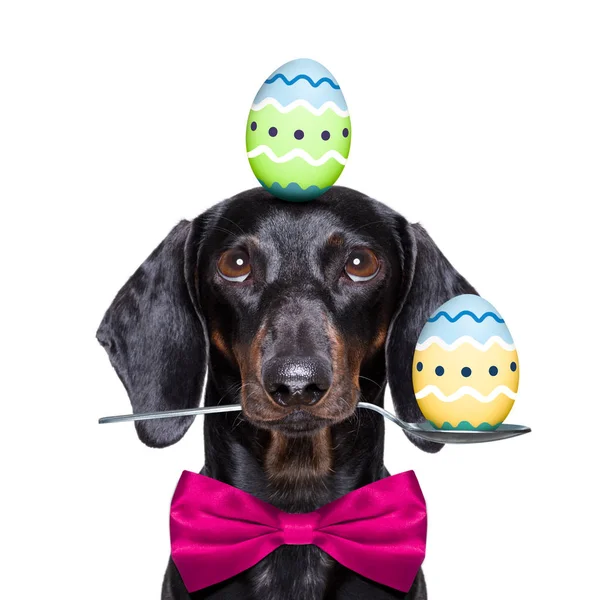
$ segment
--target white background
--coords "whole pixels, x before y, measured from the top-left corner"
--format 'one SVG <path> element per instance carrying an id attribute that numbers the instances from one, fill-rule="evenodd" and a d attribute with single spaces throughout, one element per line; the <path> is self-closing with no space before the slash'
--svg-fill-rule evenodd
<path id="1" fill-rule="evenodd" d="M 350 162 L 338 183 L 364 191 L 424 225 L 451 261 L 505 317 L 517 344 L 522 368 L 521 390 L 508 421 L 532 425 L 533 433 L 523 438 L 475 447 L 448 447 L 434 457 L 421 453 L 389 425 L 385 461 L 392 472 L 415 468 L 429 503 L 430 531 L 425 569 L 431 600 L 592 598 L 597 592 L 598 492 L 599 351 L 597 276 L 600 143 L 599 14 L 597 2 L 568 1 L 336 2 L 132 2 L 3 1 L 0 10 L 0 233 L 2 342 L 1 529 L 4 598 L 157 598 L 168 553 L 168 507 L 181 469 L 200 470 L 204 460 L 200 418 L 180 444 L 165 450 L 149 450 L 138 441 L 131 424 L 97 426 L 97 417 L 130 411 L 126 394 L 93 334 L 118 289 L 180 218 L 193 218 L 213 203 L 256 184 L 246 160 L 244 134 L 248 108 L 260 84 L 279 64 L 305 55 L 328 67 L 340 82 L 354 123 Z"/>

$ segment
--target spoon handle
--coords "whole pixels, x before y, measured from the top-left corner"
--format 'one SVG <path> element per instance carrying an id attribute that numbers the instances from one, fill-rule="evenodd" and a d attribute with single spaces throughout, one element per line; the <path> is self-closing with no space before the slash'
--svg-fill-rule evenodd
<path id="1" fill-rule="evenodd" d="M 99 424 L 133 421 L 137 421 L 177 417 L 229 412 L 240 411 L 242 408 L 240 404 L 226 405 L 208 406 L 189 409 L 183 409 L 142 413 L 129 414 L 104 417 L 99 419 Z"/>

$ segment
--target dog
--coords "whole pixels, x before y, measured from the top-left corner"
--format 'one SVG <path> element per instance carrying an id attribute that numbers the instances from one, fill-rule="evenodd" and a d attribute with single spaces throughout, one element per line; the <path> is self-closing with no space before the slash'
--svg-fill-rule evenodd
<path id="1" fill-rule="evenodd" d="M 407 422 L 423 421 L 412 390 L 411 369 L 417 338 L 428 317 L 444 302 L 459 294 L 476 293 L 472 286 L 453 268 L 420 224 L 413 224 L 383 204 L 354 190 L 335 186 L 315 201 L 300 204 L 278 200 L 261 188 L 249 190 L 215 205 L 192 221 L 181 221 L 117 293 L 96 334 L 126 389 L 135 413 L 198 407 L 206 379 L 205 405 L 242 403 L 243 412 L 208 415 L 204 420 L 205 464 L 201 473 L 236 487 L 289 512 L 309 512 L 353 490 L 389 475 L 383 464 L 384 426 L 381 415 L 357 409 L 358 400 L 383 406 L 385 386 L 389 385 L 396 414 Z M 168 564 L 162 590 L 162 600 L 202 599 L 319 600 L 391 599 L 426 600 L 427 594 L 422 570 L 407 594 L 370 581 L 343 567 L 314 545 L 282 546 L 253 567 L 222 583 L 189 595 L 172 560 Z M 150 447 L 166 447 L 180 440 L 193 421 L 191 417 L 136 422 L 138 437 Z M 407 435 L 422 450 L 435 453 L 443 446 Z"/>

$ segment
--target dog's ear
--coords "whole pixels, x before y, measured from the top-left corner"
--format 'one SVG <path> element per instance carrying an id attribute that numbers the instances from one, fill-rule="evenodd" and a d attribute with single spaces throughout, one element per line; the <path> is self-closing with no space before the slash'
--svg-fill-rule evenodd
<path id="1" fill-rule="evenodd" d="M 425 420 L 415 399 L 412 383 L 412 364 L 418 337 L 427 320 L 438 307 L 452 297 L 462 294 L 477 294 L 474 289 L 453 267 L 435 244 L 423 227 L 417 224 L 410 224 L 402 217 L 397 214 L 395 227 L 400 260 L 403 271 L 403 280 L 400 287 L 396 309 L 389 328 L 386 343 L 386 363 L 387 375 L 395 410 L 402 421 L 417 422 Z M 410 440 L 418 447 L 428 452 L 438 452 L 444 444 L 428 442 L 407 433 Z"/>
<path id="2" fill-rule="evenodd" d="M 195 407 L 199 405 L 207 364 L 207 337 L 205 323 L 198 303 L 196 289 L 196 259 L 205 221 L 202 216 L 192 222 L 182 221 L 168 235 L 119 291 L 105 315 L 97 332 L 97 339 L 106 350 L 111 362 L 128 393 L 134 412 L 160 411 Z M 135 423 L 139 438 L 150 447 L 164 447 L 179 441 L 193 422 L 193 416 L 141 421 Z"/>

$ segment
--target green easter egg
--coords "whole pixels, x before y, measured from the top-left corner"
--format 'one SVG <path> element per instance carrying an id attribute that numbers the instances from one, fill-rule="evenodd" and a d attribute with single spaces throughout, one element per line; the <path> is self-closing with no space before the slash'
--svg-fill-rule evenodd
<path id="1" fill-rule="evenodd" d="M 309 59 L 299 59 L 287 63 L 275 71 L 265 82 L 257 94 L 248 118 L 246 134 L 246 147 L 251 168 L 262 186 L 281 199 L 291 201 L 305 201 L 317 198 L 336 182 L 344 168 L 349 154 L 351 137 L 351 126 L 346 103 L 338 84 L 330 72 L 317 62 Z"/>

